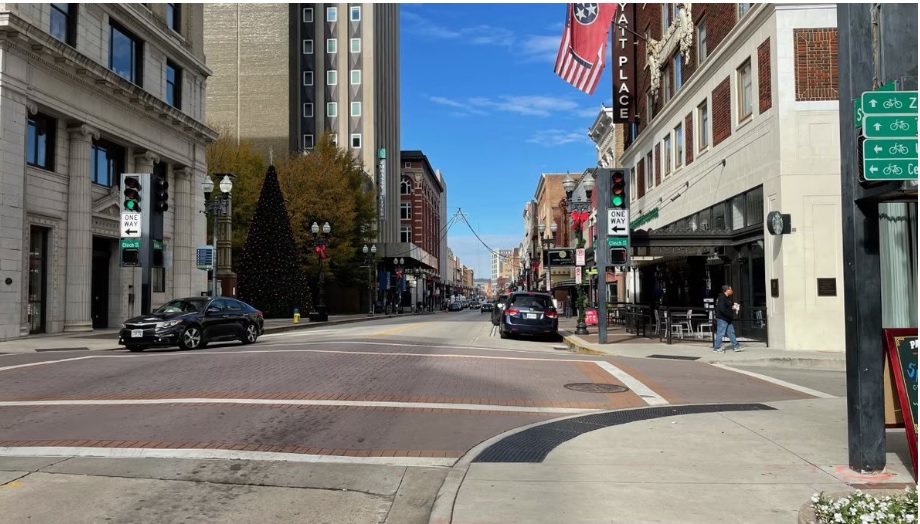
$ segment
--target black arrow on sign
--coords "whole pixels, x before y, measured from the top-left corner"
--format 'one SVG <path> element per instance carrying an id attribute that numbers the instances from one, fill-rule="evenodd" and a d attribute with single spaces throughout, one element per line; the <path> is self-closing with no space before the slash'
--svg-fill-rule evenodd
<path id="1" fill-rule="evenodd" d="M 138 231 L 131 229 L 127 229 L 125 232 L 126 234 L 131 235 L 137 232 L 139 232 Z"/>
<path id="2" fill-rule="evenodd" d="M 618 226 L 614 226 L 612 229 L 612 231 L 616 233 L 617 232 L 624 231 L 627 229 L 624 227 Z"/>

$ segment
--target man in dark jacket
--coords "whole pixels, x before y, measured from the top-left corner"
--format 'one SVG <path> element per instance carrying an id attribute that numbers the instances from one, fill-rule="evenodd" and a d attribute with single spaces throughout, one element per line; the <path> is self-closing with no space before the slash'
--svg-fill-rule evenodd
<path id="1" fill-rule="evenodd" d="M 720 353 L 725 352 L 721 347 L 724 335 L 728 335 L 733 351 L 738 352 L 744 351 L 737 341 L 734 328 L 732 324 L 735 315 L 740 308 L 740 305 L 732 302 L 731 298 L 734 293 L 730 285 L 723 285 L 722 290 L 717 300 L 715 309 L 716 331 L 713 351 Z"/>

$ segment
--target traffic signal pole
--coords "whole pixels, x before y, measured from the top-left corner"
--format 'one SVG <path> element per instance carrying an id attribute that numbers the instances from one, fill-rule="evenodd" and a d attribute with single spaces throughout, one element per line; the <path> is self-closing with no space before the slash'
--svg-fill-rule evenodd
<path id="1" fill-rule="evenodd" d="M 609 263 L 606 242 L 606 218 L 608 214 L 608 204 L 610 197 L 610 169 L 600 168 L 597 170 L 595 187 L 596 197 L 596 243 L 594 247 L 595 261 L 598 272 L 598 340 L 600 344 L 606 344 L 608 340 L 607 307 L 608 295 L 608 288 L 606 284 L 606 269 Z"/>

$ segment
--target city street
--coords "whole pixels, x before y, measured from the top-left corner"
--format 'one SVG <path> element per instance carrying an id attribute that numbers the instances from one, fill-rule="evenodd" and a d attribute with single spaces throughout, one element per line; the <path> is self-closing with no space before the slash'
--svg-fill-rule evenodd
<path id="1" fill-rule="evenodd" d="M 557 418 L 599 411 L 686 404 L 755 403 L 815 398 L 804 391 L 784 386 L 783 379 L 835 396 L 842 395 L 842 372 L 756 369 L 757 374 L 777 377 L 774 382 L 697 361 L 593 356 L 572 354 L 561 341 L 499 340 L 486 314 L 468 311 L 401 317 L 265 335 L 256 345 L 216 344 L 200 351 L 150 350 L 135 355 L 126 351 L 65 351 L 0 356 L 0 474 L 8 489 L 0 489 L 0 503 L 23 519 L 46 522 L 65 506 L 43 507 L 32 503 L 53 488 L 61 499 L 91 493 L 95 503 L 84 507 L 86 521 L 192 517 L 219 520 L 221 515 L 234 515 L 233 520 L 264 520 L 265 514 L 245 502 L 264 489 L 284 503 L 274 519 L 310 518 L 321 504 L 324 522 L 424 522 L 447 470 L 472 447 L 507 431 Z M 201 499 L 225 498 L 235 503 L 166 506 L 152 501 L 186 489 Z M 591 392 L 596 384 L 622 386 L 621 392 Z"/>

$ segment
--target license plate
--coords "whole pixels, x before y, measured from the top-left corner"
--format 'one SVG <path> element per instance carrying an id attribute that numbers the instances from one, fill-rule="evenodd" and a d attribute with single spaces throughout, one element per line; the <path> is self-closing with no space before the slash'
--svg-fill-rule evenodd
<path id="1" fill-rule="evenodd" d="M 132 329 L 131 332 L 131 337 L 134 338 L 142 338 L 143 336 L 143 330 L 141 329 Z"/>
<path id="2" fill-rule="evenodd" d="M 525 318 L 530 319 L 537 319 L 538 317 L 538 315 L 534 313 L 528 313 Z"/>

